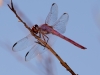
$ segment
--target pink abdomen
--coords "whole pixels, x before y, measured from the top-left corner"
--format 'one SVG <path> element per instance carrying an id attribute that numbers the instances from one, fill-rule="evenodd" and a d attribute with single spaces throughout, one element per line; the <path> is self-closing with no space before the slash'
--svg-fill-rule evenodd
<path id="1" fill-rule="evenodd" d="M 54 30 L 51 32 L 51 33 L 67 41 L 78 47 L 82 49 L 86 49 L 87 48 L 83 46 L 70 39 L 65 36 L 62 35 L 58 32 Z"/>

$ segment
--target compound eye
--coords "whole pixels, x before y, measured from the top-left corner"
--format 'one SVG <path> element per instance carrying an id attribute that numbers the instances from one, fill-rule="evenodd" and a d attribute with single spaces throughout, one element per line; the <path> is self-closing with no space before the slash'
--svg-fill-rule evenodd
<path id="1" fill-rule="evenodd" d="M 36 27 L 38 27 L 37 23 L 35 26 Z"/>

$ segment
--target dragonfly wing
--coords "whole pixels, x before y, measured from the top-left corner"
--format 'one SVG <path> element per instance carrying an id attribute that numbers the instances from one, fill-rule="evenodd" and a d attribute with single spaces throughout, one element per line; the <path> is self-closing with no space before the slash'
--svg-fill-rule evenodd
<path id="1" fill-rule="evenodd" d="M 53 3 L 51 7 L 50 11 L 46 19 L 45 23 L 52 26 L 56 21 L 58 17 L 58 7 L 56 3 Z"/>
<path id="2" fill-rule="evenodd" d="M 25 57 L 25 61 L 28 61 L 40 54 L 44 53 L 46 50 L 47 49 L 42 46 L 36 43 L 26 54 Z"/>
<path id="3" fill-rule="evenodd" d="M 61 33 L 64 33 L 66 31 L 66 27 L 69 17 L 70 16 L 66 13 L 64 13 L 53 26 L 54 29 Z"/>
<path id="4" fill-rule="evenodd" d="M 20 51 L 24 49 L 33 44 L 34 44 L 35 38 L 30 34 L 28 35 L 17 42 L 13 45 L 12 50 L 15 51 Z"/>
<path id="5" fill-rule="evenodd" d="M 46 47 L 42 46 L 41 45 L 36 43 L 26 54 L 25 56 L 25 60 L 28 61 L 40 54 L 45 53 L 43 52 L 48 51 Z M 54 38 L 55 37 L 51 34 L 47 34 L 47 37 L 51 37 L 50 38 L 47 43 L 48 44 L 51 46 L 53 45 L 55 40 L 53 40 Z M 42 37 L 41 39 L 43 40 Z"/>

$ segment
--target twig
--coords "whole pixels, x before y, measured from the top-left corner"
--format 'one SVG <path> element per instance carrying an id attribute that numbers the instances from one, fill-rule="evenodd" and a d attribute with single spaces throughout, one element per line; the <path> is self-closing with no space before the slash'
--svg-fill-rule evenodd
<path id="1" fill-rule="evenodd" d="M 66 68 L 72 75 L 78 75 L 76 74 L 75 74 L 73 70 L 68 66 L 66 62 L 64 62 L 56 52 L 44 41 L 40 38 L 38 38 L 40 37 L 35 34 L 34 35 L 34 31 L 33 33 L 30 27 L 28 27 L 28 26 L 19 16 L 14 8 L 12 0 L 11 1 L 11 6 L 8 4 L 7 3 L 8 6 L 16 16 L 20 21 L 20 23 L 21 21 L 24 25 L 30 32 L 38 41 L 39 43 L 37 44 L 39 44 L 46 47 L 47 48 L 53 53 L 60 62 L 62 66 Z"/>

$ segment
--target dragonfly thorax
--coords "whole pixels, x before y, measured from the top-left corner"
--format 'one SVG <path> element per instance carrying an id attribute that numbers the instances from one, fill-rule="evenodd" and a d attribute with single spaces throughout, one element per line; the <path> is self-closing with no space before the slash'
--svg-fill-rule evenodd
<path id="1" fill-rule="evenodd" d="M 52 27 L 47 25 L 48 24 L 44 24 L 40 26 L 41 31 L 45 33 L 46 34 L 50 33 L 52 31 Z"/>

